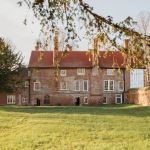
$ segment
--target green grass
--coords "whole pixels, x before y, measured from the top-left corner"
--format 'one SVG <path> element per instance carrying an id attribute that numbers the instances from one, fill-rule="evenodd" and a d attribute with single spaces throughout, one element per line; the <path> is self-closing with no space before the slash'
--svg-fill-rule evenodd
<path id="1" fill-rule="evenodd" d="M 0 107 L 0 150 L 150 150 L 150 107 L 146 107 L 131 105 L 115 105 L 113 106 L 87 107 L 68 107 L 20 107 L 10 106 Z"/>

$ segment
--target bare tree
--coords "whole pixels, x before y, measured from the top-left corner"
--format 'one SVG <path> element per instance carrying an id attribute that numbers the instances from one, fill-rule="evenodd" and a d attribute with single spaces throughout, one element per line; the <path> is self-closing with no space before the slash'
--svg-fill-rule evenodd
<path id="1" fill-rule="evenodd" d="M 141 12 L 138 16 L 138 22 L 137 26 L 140 33 L 144 35 L 143 36 L 149 35 L 150 33 L 150 12 Z M 146 71 L 147 75 L 146 73 L 147 86 L 150 86 L 150 49 L 144 41 L 143 47 L 144 49 L 144 55 L 145 53 L 144 59 L 147 59 L 147 63 L 145 67 L 146 67 Z"/>

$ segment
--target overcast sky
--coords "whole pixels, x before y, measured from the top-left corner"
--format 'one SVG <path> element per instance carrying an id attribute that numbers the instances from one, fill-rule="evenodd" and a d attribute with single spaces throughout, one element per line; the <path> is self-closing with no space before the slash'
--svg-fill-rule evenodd
<path id="1" fill-rule="evenodd" d="M 0 37 L 3 37 L 9 39 L 16 46 L 17 50 L 20 50 L 25 58 L 24 62 L 27 64 L 29 60 L 30 54 L 32 49 L 34 49 L 35 43 L 38 38 L 39 33 L 40 33 L 38 24 L 35 25 L 29 24 L 26 27 L 23 23 L 27 13 L 31 20 L 33 19 L 32 15 L 28 14 L 27 8 L 23 7 L 19 8 L 17 5 L 17 0 L 0 0 Z M 106 16 L 110 15 L 114 17 L 115 21 L 120 21 L 124 19 L 129 16 L 136 18 L 138 14 L 142 11 L 150 11 L 150 0 L 87 0 L 88 3 L 92 5 L 97 13 Z M 86 49 L 86 48 L 85 44 L 81 44 L 80 48 L 82 49 Z"/>

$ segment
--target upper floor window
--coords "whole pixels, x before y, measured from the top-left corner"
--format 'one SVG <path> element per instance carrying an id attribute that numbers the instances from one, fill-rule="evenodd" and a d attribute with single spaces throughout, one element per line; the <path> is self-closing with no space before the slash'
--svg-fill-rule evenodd
<path id="1" fill-rule="evenodd" d="M 67 84 L 67 82 L 60 82 L 60 90 L 67 90 L 68 89 Z"/>
<path id="2" fill-rule="evenodd" d="M 88 91 L 88 80 L 84 80 L 83 83 L 83 91 Z"/>
<path id="3" fill-rule="evenodd" d="M 118 89 L 119 91 L 123 91 L 124 89 L 124 82 L 123 81 L 119 81 L 118 84 Z"/>
<path id="4" fill-rule="evenodd" d="M 8 95 L 7 98 L 7 104 L 15 104 L 16 102 L 16 97 L 13 95 Z"/>
<path id="5" fill-rule="evenodd" d="M 25 81 L 25 86 L 24 84 L 25 87 L 29 87 L 29 82 L 27 81 Z"/>
<path id="6" fill-rule="evenodd" d="M 78 80 L 76 81 L 75 82 L 75 91 L 80 91 L 80 81 Z"/>
<path id="7" fill-rule="evenodd" d="M 114 70 L 112 69 L 107 69 L 107 75 L 114 75 Z"/>
<path id="8" fill-rule="evenodd" d="M 114 80 L 105 80 L 104 83 L 104 91 L 114 91 Z"/>
<path id="9" fill-rule="evenodd" d="M 78 68 L 77 71 L 77 75 L 85 75 L 85 68 Z"/>
<path id="10" fill-rule="evenodd" d="M 60 70 L 60 76 L 66 76 L 67 71 L 65 70 Z"/>
<path id="11" fill-rule="evenodd" d="M 35 91 L 40 91 L 41 89 L 41 83 L 39 81 L 35 81 L 37 82 L 34 82 L 34 88 L 33 86 L 34 90 Z"/>

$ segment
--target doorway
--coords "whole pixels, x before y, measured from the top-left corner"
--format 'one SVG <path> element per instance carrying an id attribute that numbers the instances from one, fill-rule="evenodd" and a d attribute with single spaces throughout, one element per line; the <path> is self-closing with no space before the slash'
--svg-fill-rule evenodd
<path id="1" fill-rule="evenodd" d="M 38 98 L 36 99 L 37 103 L 37 107 L 38 106 L 42 105 L 40 103 L 40 99 Z"/>
<path id="2" fill-rule="evenodd" d="M 80 97 L 76 97 L 76 100 L 75 105 L 78 106 L 80 105 Z"/>

